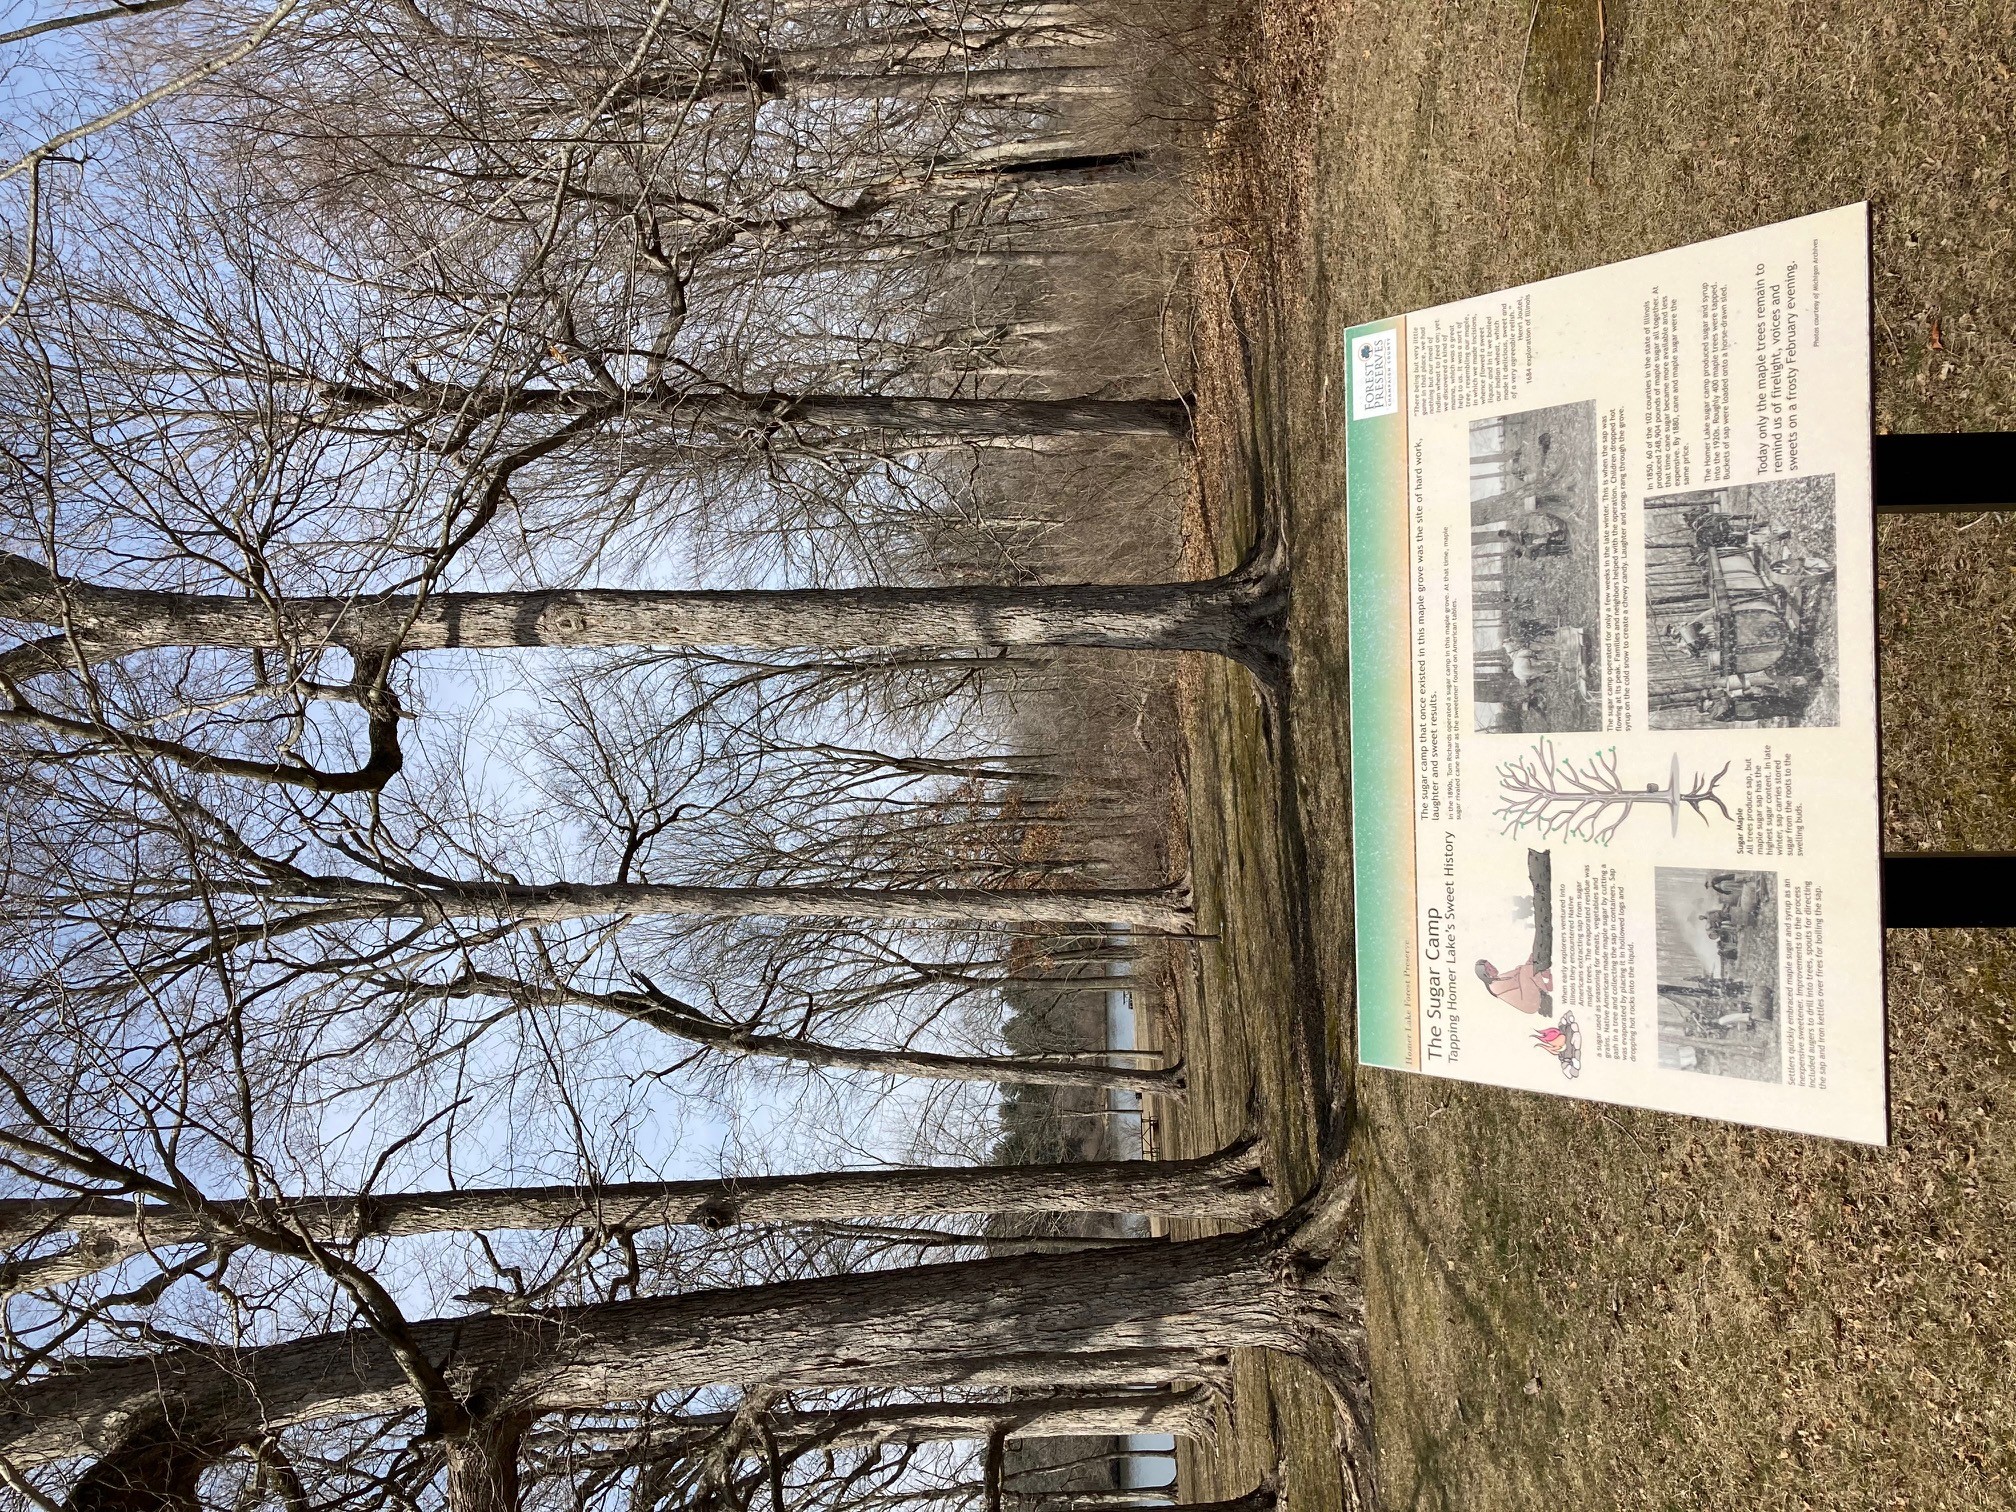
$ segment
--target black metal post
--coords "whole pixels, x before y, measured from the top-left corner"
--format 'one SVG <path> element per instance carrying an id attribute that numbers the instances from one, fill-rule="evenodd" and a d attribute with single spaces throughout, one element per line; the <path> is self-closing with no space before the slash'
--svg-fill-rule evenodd
<path id="1" fill-rule="evenodd" d="M 2016 507 L 2016 432 L 1961 432 L 1875 435 L 1873 457 L 1874 504 L 1878 511 L 1912 513 L 1966 512 Z M 1883 856 L 1883 923 L 1890 928 L 2016 927 L 2016 853 L 1902 853 Z"/>
<path id="2" fill-rule="evenodd" d="M 1883 920 L 1885 928 L 2016 928 L 2016 853 L 1892 853 L 1882 858 Z"/>
<path id="3" fill-rule="evenodd" d="M 1874 436 L 1873 475 L 1875 509 L 1886 512 L 1955 512 L 2016 507 L 2016 432 L 1955 432 Z"/>

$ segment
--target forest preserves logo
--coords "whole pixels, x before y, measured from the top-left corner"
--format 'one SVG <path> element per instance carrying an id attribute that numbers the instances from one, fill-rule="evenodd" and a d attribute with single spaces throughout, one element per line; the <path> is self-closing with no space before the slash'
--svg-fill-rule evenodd
<path id="1" fill-rule="evenodd" d="M 1389 329 L 1354 339 L 1352 349 L 1349 420 L 1358 420 L 1394 414 L 1399 406 L 1397 386 L 1397 330 Z"/>

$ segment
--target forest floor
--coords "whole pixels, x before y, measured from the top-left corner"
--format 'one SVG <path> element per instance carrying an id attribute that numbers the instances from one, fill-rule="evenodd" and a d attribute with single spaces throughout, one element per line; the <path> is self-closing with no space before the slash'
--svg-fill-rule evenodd
<path id="1" fill-rule="evenodd" d="M 1194 869 L 1210 942 L 1197 950 L 1180 1024 L 1195 1090 L 1160 1126 L 1167 1154 L 1201 1150 L 1256 1127 L 1291 1188 L 1310 1179 L 1319 1109 L 1352 1083 L 1340 333 L 1350 324 L 1865 198 L 1874 204 L 1877 426 L 1897 430 L 2016 429 L 2016 7 L 1976 0 L 1878 6 L 1805 0 L 1254 0 L 1228 71 L 1248 92 L 1208 176 L 1214 236 L 1200 354 L 1202 490 L 1193 544 L 1199 566 L 1236 560 L 1262 494 L 1282 512 L 1293 554 L 1293 674 L 1286 742 L 1270 747 L 1244 674 L 1219 665 L 1191 671 L 1188 782 Z M 1878 1150 L 1375 1071 L 1357 1076 L 1353 1158 L 1363 1170 L 1380 1499 L 1387 1509 L 1978 1509 L 2016 1501 L 2016 933 L 1892 931 L 1887 941 L 1893 1144 Z M 1889 849 L 2016 849 L 2016 518 L 1887 519 L 1879 528 L 1885 843 Z M 1338 1504 L 1328 1400 L 1292 1363 L 1240 1361 L 1232 1427 L 1182 1468 L 1190 1499 L 1241 1492 L 1279 1464 L 1288 1512 L 1327 1512 Z"/>

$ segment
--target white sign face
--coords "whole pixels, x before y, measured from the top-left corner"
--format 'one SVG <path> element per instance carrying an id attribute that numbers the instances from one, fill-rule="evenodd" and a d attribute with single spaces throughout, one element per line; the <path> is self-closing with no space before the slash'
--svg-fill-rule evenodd
<path id="1" fill-rule="evenodd" d="M 1371 1064 L 1876 1143 L 1886 1139 L 1876 724 L 1867 214 L 1858 205 L 1354 329 L 1347 335 L 1352 755 L 1361 1061 Z"/>

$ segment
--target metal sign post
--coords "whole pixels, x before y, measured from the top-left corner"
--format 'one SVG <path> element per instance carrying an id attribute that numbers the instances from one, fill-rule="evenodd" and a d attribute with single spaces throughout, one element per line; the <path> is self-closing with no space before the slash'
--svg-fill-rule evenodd
<path id="1" fill-rule="evenodd" d="M 1967 513 L 2016 507 L 2016 431 L 1877 435 L 1873 442 L 1874 508 L 1881 514 Z M 2016 853 L 1909 852 L 1885 854 L 1882 865 L 1883 917 L 1885 928 L 2016 928 Z"/>

